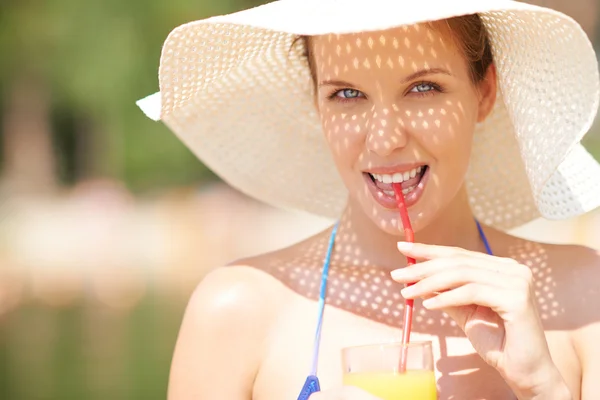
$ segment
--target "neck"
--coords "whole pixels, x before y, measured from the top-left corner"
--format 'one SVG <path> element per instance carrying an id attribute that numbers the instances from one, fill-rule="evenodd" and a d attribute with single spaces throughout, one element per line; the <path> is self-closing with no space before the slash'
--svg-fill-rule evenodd
<path id="1" fill-rule="evenodd" d="M 359 205 L 355 204 L 350 200 L 340 220 L 338 236 L 338 243 L 351 244 L 354 252 L 359 251 L 363 257 L 373 264 L 392 269 L 398 268 L 400 262 L 404 262 L 404 258 L 397 250 L 396 243 L 404 239 L 402 232 L 391 234 L 382 230 L 363 212 Z M 443 210 L 426 226 L 415 232 L 415 242 L 420 243 L 459 247 L 470 250 L 485 252 L 477 227 L 475 219 L 469 205 L 468 196 L 464 186 L 447 207 Z"/>

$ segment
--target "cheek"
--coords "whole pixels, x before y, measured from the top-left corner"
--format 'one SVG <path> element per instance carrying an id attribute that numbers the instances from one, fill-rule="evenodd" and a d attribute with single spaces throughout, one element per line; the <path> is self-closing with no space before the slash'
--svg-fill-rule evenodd
<path id="1" fill-rule="evenodd" d="M 364 133 L 369 121 L 367 117 L 367 113 L 339 112 L 333 112 L 326 106 L 322 108 L 321 118 L 324 135 L 333 153 L 336 158 L 347 157 L 361 152 L 361 148 L 364 144 Z"/>
<path id="2" fill-rule="evenodd" d="M 475 112 L 469 113 L 460 101 L 446 100 L 441 104 L 428 107 L 414 107 L 405 111 L 405 120 L 412 133 L 422 146 L 435 156 L 440 156 L 450 150 L 462 152 L 460 149 L 469 150 L 475 123 Z"/>

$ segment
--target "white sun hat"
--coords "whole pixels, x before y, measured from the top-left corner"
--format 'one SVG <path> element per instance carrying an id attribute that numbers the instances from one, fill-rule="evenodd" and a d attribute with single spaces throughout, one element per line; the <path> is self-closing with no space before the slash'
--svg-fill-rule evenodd
<path id="1" fill-rule="evenodd" d="M 496 106 L 486 121 L 477 127 L 467 181 L 467 186 L 474 214 L 482 222 L 504 230 L 516 227 L 540 216 L 550 219 L 562 219 L 579 215 L 600 206 L 600 166 L 579 142 L 595 118 L 599 97 L 599 81 L 597 60 L 590 42 L 578 24 L 567 16 L 553 10 L 508 0 L 430 0 L 410 1 L 384 0 L 280 0 L 260 7 L 182 25 L 170 33 L 163 47 L 159 71 L 160 92 L 139 101 L 138 105 L 151 119 L 163 121 L 204 163 L 229 184 L 250 196 L 279 207 L 298 210 L 333 218 L 338 218 L 349 196 L 331 158 L 314 105 L 313 85 L 302 45 L 293 45 L 298 35 L 339 34 L 379 30 L 476 13 L 480 15 L 488 32 L 498 73 L 498 96 Z"/>

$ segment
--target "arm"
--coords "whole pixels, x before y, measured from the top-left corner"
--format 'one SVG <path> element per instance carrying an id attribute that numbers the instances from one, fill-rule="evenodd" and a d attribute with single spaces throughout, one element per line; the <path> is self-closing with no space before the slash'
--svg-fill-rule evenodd
<path id="1" fill-rule="evenodd" d="M 576 331 L 573 336 L 575 344 L 581 364 L 582 371 L 581 396 L 581 400 L 590 400 L 597 399 L 600 392 L 600 312 L 598 318 L 595 322 Z M 600 299 L 596 299 L 596 309 L 598 303 Z"/>
<path id="2" fill-rule="evenodd" d="M 600 390 L 600 310 L 600 253 L 593 249 L 581 246 L 559 246 L 550 251 L 551 257 L 556 260 L 553 264 L 567 266 L 562 268 L 557 268 L 554 278 L 559 284 L 554 300 L 563 308 L 560 318 L 553 321 L 548 329 L 563 331 L 569 335 L 570 343 L 565 343 L 563 348 L 567 357 L 558 356 L 563 359 L 561 371 L 569 386 L 573 399 L 592 400 L 597 398 Z"/>
<path id="3" fill-rule="evenodd" d="M 174 353 L 170 376 L 168 396 L 169 400 L 199 400 L 208 399 L 235 400 L 251 400 L 254 379 L 260 365 L 263 348 L 276 302 L 268 302 L 268 291 L 264 290 L 266 278 L 262 273 L 251 268 L 239 267 L 228 267 L 214 270 L 203 279 L 193 294 L 187 307 Z"/>
<path id="4" fill-rule="evenodd" d="M 581 400 L 588 400 L 597 399 L 600 392 L 600 278 L 600 254 L 596 252 L 586 268 L 576 272 L 576 277 L 573 287 L 577 290 L 572 293 L 572 298 L 576 299 L 575 306 L 572 312 L 577 314 L 577 328 L 571 334 L 573 344 L 580 362 L 581 374 Z"/>

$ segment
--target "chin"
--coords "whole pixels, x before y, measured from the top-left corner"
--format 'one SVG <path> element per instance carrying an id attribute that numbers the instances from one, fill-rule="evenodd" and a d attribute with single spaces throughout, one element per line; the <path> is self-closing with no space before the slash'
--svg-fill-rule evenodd
<path id="1" fill-rule="evenodd" d="M 372 199 L 363 198 L 361 204 L 361 208 L 375 226 L 387 234 L 402 237 L 404 236 L 403 226 L 401 222 L 399 210 L 385 208 Z M 424 195 L 418 202 L 408 209 L 412 229 L 416 233 L 433 223 L 441 211 L 442 207 L 430 199 L 431 193 L 424 193 Z"/>

